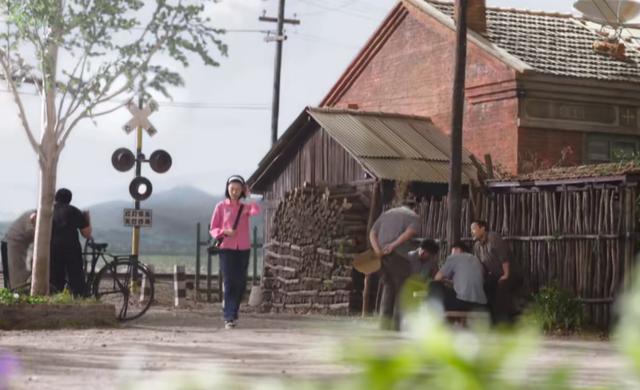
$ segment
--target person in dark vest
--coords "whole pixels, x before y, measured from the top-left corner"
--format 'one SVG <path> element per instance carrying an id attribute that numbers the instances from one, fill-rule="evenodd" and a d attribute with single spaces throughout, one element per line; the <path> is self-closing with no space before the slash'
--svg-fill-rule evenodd
<path id="1" fill-rule="evenodd" d="M 380 309 L 383 320 L 383 327 L 400 330 L 401 312 L 398 300 L 402 286 L 412 273 L 412 266 L 409 257 L 409 253 L 413 248 L 410 240 L 417 235 L 419 230 L 419 217 L 412 208 L 416 204 L 408 200 L 404 205 L 390 209 L 382 214 L 373 225 L 369 237 L 371 247 L 381 259 L 381 273 L 384 286 L 380 305 Z"/>
<path id="2" fill-rule="evenodd" d="M 72 196 L 71 191 L 65 188 L 60 188 L 55 195 L 51 241 L 50 282 L 52 292 L 60 292 L 64 290 L 67 281 L 71 292 L 75 296 L 83 295 L 85 283 L 84 279 L 82 249 L 79 239 L 78 232 L 85 238 L 91 238 L 92 229 L 88 212 L 82 212 L 71 204 Z"/>

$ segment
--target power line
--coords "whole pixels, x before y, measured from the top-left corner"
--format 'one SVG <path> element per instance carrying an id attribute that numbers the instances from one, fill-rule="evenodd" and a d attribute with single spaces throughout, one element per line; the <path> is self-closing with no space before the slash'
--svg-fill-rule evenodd
<path id="1" fill-rule="evenodd" d="M 359 45 L 346 43 L 344 42 L 328 39 L 322 36 L 296 32 L 292 32 L 296 37 L 309 42 L 327 44 L 327 45 L 336 46 L 342 47 L 346 49 L 356 49 L 360 47 Z"/>
<path id="2" fill-rule="evenodd" d="M 346 11 L 347 14 L 351 13 L 358 14 L 365 17 L 385 13 L 388 9 L 368 4 L 362 4 L 360 8 L 354 6 L 362 2 L 362 0 L 355 0 L 351 1 L 347 0 L 338 4 L 334 4 L 323 2 L 319 4 L 315 1 L 312 5 L 309 2 L 305 3 L 312 6 L 320 9 L 320 10 L 302 13 L 301 16 L 319 16 L 329 12 L 341 12 Z M 321 9 L 319 6 L 326 7 Z M 369 12 L 373 10 L 373 13 Z"/>
<path id="3" fill-rule="evenodd" d="M 329 7 L 321 3 L 317 3 L 313 1 L 309 0 L 299 0 L 302 2 L 307 4 L 321 9 L 327 12 L 335 12 L 369 21 L 376 22 L 377 20 L 373 18 L 366 14 L 361 13 L 345 8 L 346 6 L 334 8 L 335 7 Z"/>
<path id="4" fill-rule="evenodd" d="M 224 103 L 202 102 L 168 101 L 155 101 L 159 106 L 166 107 L 194 109 L 209 109 L 232 110 L 269 110 L 270 108 L 268 104 L 251 103 Z M 105 103 L 121 104 L 129 102 L 129 100 L 116 99 Z M 34 92 L 20 91 L 18 93 L 22 95 L 39 96 L 39 94 Z M 0 88 L 0 92 L 5 93 L 11 93 L 11 91 Z"/>

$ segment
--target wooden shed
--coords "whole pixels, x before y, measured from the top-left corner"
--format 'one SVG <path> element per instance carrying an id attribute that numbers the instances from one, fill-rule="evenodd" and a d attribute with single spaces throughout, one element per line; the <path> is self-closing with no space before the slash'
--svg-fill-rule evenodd
<path id="1" fill-rule="evenodd" d="M 265 249 L 263 279 L 266 305 L 275 310 L 318 311 L 340 314 L 362 309 L 362 276 L 351 269 L 351 255 L 366 248 L 368 230 L 382 210 L 409 193 L 418 199 L 442 198 L 446 194 L 449 171 L 449 138 L 427 118 L 406 115 L 320 108 L 306 108 L 260 163 L 258 168 L 248 181 L 254 192 L 264 195 L 265 223 Z M 476 170 L 466 152 L 463 157 L 463 185 L 476 182 Z"/>

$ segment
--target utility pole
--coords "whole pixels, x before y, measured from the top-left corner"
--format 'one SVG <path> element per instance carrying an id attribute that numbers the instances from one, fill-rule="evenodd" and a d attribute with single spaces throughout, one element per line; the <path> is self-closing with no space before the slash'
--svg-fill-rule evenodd
<path id="1" fill-rule="evenodd" d="M 450 167 L 448 199 L 448 219 L 447 223 L 448 231 L 448 245 L 450 246 L 460 239 L 461 231 L 460 223 L 461 215 L 461 205 L 462 145 L 462 138 L 464 110 L 465 69 L 466 65 L 467 37 L 467 0 L 457 0 L 455 16 L 457 14 L 456 27 L 455 66 L 452 99 L 451 146 Z"/>
<path id="2" fill-rule="evenodd" d="M 296 19 L 285 19 L 284 15 L 285 11 L 285 0 L 279 0 L 278 14 L 277 18 L 262 16 L 258 19 L 263 22 L 268 22 L 277 23 L 277 34 L 274 39 L 268 36 L 264 39 L 268 42 L 276 40 L 276 49 L 274 73 L 273 99 L 272 104 L 271 138 L 272 146 L 277 142 L 278 134 L 279 102 L 280 104 L 280 89 L 281 71 L 283 42 L 287 39 L 284 33 L 284 24 L 300 25 L 300 21 Z"/>

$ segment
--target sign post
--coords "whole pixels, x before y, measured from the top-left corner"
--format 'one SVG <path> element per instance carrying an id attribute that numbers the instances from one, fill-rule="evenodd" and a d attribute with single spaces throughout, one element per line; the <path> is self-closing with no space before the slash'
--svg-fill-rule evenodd
<path id="1" fill-rule="evenodd" d="M 141 96 L 137 106 L 132 102 L 127 103 L 127 108 L 133 117 L 124 125 L 123 130 L 128 134 L 136 130 L 136 149 L 135 156 L 128 148 L 119 148 L 112 154 L 112 163 L 115 169 L 122 172 L 126 172 L 135 166 L 135 175 L 129 186 L 129 192 L 134 200 L 134 209 L 123 209 L 123 225 L 132 227 L 131 260 L 137 263 L 139 255 L 140 227 L 152 227 L 152 209 L 141 209 L 140 203 L 150 197 L 153 189 L 151 181 L 142 175 L 142 163 L 147 162 L 156 173 L 164 173 L 168 171 L 173 163 L 171 157 L 165 150 L 158 150 L 153 152 L 148 160 L 142 152 L 143 136 L 145 130 L 149 136 L 153 136 L 158 132 L 148 118 L 157 109 L 157 105 L 151 101 L 145 108 Z"/>

